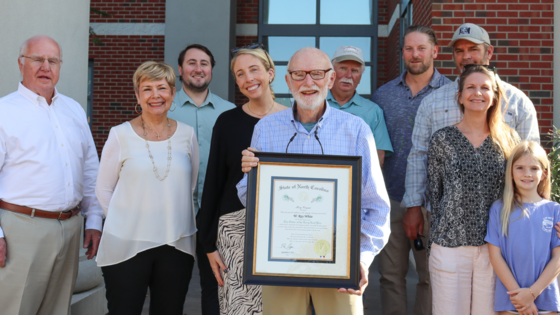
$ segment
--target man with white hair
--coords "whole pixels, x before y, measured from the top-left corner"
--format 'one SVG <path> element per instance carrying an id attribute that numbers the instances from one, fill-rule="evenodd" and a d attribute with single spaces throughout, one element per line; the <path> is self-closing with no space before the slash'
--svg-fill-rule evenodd
<path id="1" fill-rule="evenodd" d="M 72 294 L 78 271 L 78 256 L 81 227 L 81 220 L 75 215 L 81 212 L 87 218 L 84 246 L 92 245 L 86 253 L 89 260 L 95 256 L 101 235 L 102 220 L 104 216 L 94 192 L 99 162 L 97 153 L 84 111 L 76 101 L 59 93 L 55 87 L 58 81 L 62 61 L 60 47 L 53 39 L 46 36 L 36 36 L 27 40 L 21 47 L 18 62 L 23 79 L 19 84 L 18 90 L 0 99 L 0 314 L 5 315 L 39 315 L 68 314 Z"/>
<path id="2" fill-rule="evenodd" d="M 383 111 L 377 104 L 360 96 L 356 91 L 365 69 L 365 61 L 363 52 L 360 48 L 351 46 L 340 46 L 333 55 L 332 63 L 336 74 L 334 84 L 327 96 L 327 100 L 330 106 L 355 115 L 363 119 L 370 128 L 373 134 L 376 145 L 378 158 L 381 166 L 383 167 L 384 157 L 392 154 L 393 150 L 387 128 L 385 122 Z"/>
<path id="3" fill-rule="evenodd" d="M 377 158 L 375 144 L 371 130 L 362 119 L 329 106 L 326 97 L 335 80 L 335 74 L 328 56 L 317 48 L 305 47 L 296 52 L 289 61 L 286 81 L 295 100 L 291 110 L 285 110 L 262 118 L 255 127 L 252 139 L 251 150 L 267 152 L 286 152 L 286 147 L 289 142 L 288 153 L 295 153 L 362 156 L 361 232 L 360 247 L 360 261 L 361 275 L 359 290 L 297 287 L 263 286 L 263 314 L 311 314 L 311 298 L 317 314 L 363 314 L 362 295 L 368 285 L 368 269 L 374 258 L 387 242 L 390 233 L 389 222 L 389 200 Z M 250 150 L 243 150 L 242 169 L 246 173 L 259 162 Z M 242 203 L 246 204 L 247 182 L 247 174 L 237 185 L 238 195 Z"/>

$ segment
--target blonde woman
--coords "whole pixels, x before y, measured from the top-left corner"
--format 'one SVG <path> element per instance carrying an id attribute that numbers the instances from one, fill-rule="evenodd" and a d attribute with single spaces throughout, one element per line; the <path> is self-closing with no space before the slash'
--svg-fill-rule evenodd
<path id="1" fill-rule="evenodd" d="M 433 296 L 433 315 L 462 314 L 493 315 L 494 291 L 494 277 L 488 254 L 488 248 L 484 240 L 490 208 L 493 202 L 501 197 L 503 191 L 506 159 L 518 140 L 517 134 L 503 122 L 499 101 L 501 95 L 495 74 L 485 66 L 473 65 L 464 70 L 459 80 L 458 105 L 463 113 L 463 120 L 456 125 L 442 128 L 433 134 L 428 150 L 428 185 L 431 208 L 431 234 L 429 240 L 429 267 Z"/>
<path id="2" fill-rule="evenodd" d="M 213 130 L 208 166 L 203 193 L 201 208 L 198 214 L 198 234 L 219 285 L 220 314 L 262 314 L 261 286 L 247 286 L 242 284 L 245 219 L 245 210 L 238 198 L 236 184 L 244 177 L 239 166 L 239 158 L 242 151 L 250 145 L 254 127 L 261 118 L 285 109 L 285 107 L 275 102 L 271 85 L 275 76 L 274 65 L 267 52 L 258 44 L 234 50 L 231 69 L 240 90 L 249 100 L 246 104 L 223 113 L 219 116 Z"/>
<path id="3" fill-rule="evenodd" d="M 137 103 L 136 110 L 141 113 L 137 118 L 112 128 L 102 153 L 96 188 L 96 195 L 106 215 L 106 219 L 96 262 L 102 269 L 106 287 L 109 314 L 141 314 L 148 287 L 150 296 L 150 314 L 181 315 L 193 268 L 196 244 L 195 237 L 196 230 L 192 196 L 197 178 L 199 161 L 197 139 L 192 127 L 167 118 L 167 113 L 172 106 L 175 93 L 175 72 L 167 63 L 150 61 L 142 64 L 134 73 L 133 80 Z"/>
<path id="4" fill-rule="evenodd" d="M 503 315 L 514 313 L 525 314 L 557 314 L 560 309 L 560 297 L 557 279 L 560 269 L 560 240 L 556 235 L 553 225 L 560 220 L 560 204 L 550 201 L 551 181 L 551 172 L 546 152 L 540 145 L 534 142 L 521 142 L 513 151 L 507 163 L 505 188 L 502 200 L 497 201 L 491 208 L 487 235 L 485 239 L 488 243 L 491 262 L 497 275 L 494 310 Z"/>

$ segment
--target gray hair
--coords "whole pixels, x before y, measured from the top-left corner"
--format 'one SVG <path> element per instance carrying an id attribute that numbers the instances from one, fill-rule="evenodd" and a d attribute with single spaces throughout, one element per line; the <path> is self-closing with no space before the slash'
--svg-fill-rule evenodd
<path id="1" fill-rule="evenodd" d="M 39 39 L 46 38 L 51 40 L 58 45 L 60 55 L 59 56 L 62 61 L 62 49 L 60 45 L 55 40 L 48 36 L 44 35 L 36 35 L 26 40 L 21 44 L 18 57 L 23 65 L 25 62 L 25 58 L 23 58 L 27 53 L 28 47 L 30 43 L 34 41 Z"/>

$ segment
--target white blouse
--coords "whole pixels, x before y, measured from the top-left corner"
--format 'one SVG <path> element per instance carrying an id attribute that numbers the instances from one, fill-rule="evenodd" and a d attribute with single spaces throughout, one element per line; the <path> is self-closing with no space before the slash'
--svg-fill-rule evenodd
<path id="1" fill-rule="evenodd" d="M 161 182 L 155 176 L 145 139 L 136 134 L 128 121 L 111 129 L 102 153 L 95 192 L 106 218 L 96 260 L 99 267 L 116 264 L 131 258 L 140 252 L 163 245 L 170 245 L 195 257 L 196 239 L 196 231 L 195 216 L 192 196 L 198 175 L 199 161 L 198 145 L 193 128 L 177 121 L 177 130 L 171 137 L 171 163 L 168 177 Z M 147 141 L 160 177 L 164 176 L 167 168 L 168 140 L 161 141 Z"/>

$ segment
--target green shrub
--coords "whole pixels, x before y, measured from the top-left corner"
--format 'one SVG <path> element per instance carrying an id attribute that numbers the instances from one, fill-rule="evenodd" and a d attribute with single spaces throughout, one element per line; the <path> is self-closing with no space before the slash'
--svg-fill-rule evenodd
<path id="1" fill-rule="evenodd" d="M 550 140 L 552 147 L 548 156 L 550 161 L 551 167 L 551 199 L 556 202 L 560 202 L 560 130 L 553 126 L 553 131 L 549 132 Z"/>

